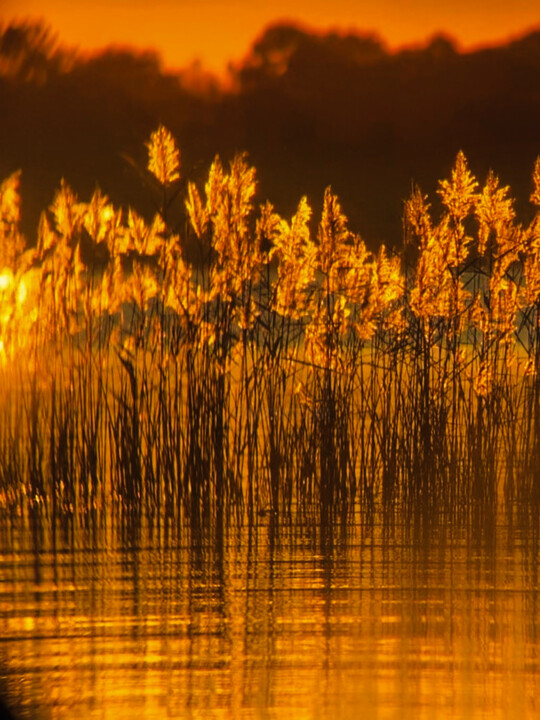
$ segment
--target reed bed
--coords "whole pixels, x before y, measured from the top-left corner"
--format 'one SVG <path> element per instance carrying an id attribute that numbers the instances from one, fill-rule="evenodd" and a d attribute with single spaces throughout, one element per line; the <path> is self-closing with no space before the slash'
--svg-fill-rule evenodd
<path id="1" fill-rule="evenodd" d="M 162 126 L 148 140 L 148 166 L 161 206 L 150 224 L 131 209 L 117 210 L 99 190 L 85 203 L 63 182 L 40 222 L 36 247 L 27 248 L 20 231 L 20 174 L 14 174 L 0 186 L 0 503 L 15 512 L 26 506 L 63 514 L 94 511 L 113 501 L 135 518 L 142 512 L 154 519 L 182 512 L 194 517 L 284 515 L 320 508 L 321 518 L 353 509 L 416 507 L 457 510 L 537 497 L 540 452 L 540 160 L 535 164 L 531 200 L 537 211 L 530 224 L 518 223 L 510 193 L 491 172 L 482 188 L 459 152 L 450 178 L 439 183 L 441 211 L 436 221 L 426 196 L 415 188 L 404 207 L 404 248 L 401 255 L 369 251 L 361 238 L 350 230 L 336 195 L 326 189 L 321 218 L 315 223 L 306 197 L 290 220 L 281 218 L 270 203 L 255 206 L 256 174 L 243 155 L 235 157 L 227 170 L 216 157 L 203 190 L 180 178 L 180 153 L 171 134 Z M 182 235 L 168 221 L 172 204 L 184 203 L 186 224 Z"/>

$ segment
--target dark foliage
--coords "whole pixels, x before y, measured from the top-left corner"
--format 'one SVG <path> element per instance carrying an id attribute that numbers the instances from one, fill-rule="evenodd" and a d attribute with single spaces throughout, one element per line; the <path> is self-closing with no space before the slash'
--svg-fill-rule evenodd
<path id="1" fill-rule="evenodd" d="M 86 60 L 61 49 L 47 28 L 30 24 L 2 29 L 0 36 L 0 97 L 1 177 L 21 167 L 24 179 L 25 231 L 32 242 L 41 208 L 47 205 L 62 176 L 83 196 L 89 196 L 97 183 L 117 205 L 133 204 L 146 214 L 153 212 L 135 167 L 144 165 L 142 142 L 160 121 L 170 128 L 182 147 L 183 174 L 193 179 L 201 177 L 217 150 L 225 158 L 245 149 L 259 172 L 261 197 L 272 197 L 279 211 L 289 216 L 305 192 L 315 208 L 329 182 L 339 195 L 352 223 L 372 246 L 401 244 L 402 201 L 409 195 L 411 179 L 427 189 L 447 173 L 459 149 L 463 150 L 480 179 L 493 166 L 504 182 L 511 185 L 520 203 L 529 197 L 531 164 L 540 152 L 540 31 L 506 45 L 463 54 L 445 37 L 436 37 L 426 46 L 390 54 L 375 36 L 312 33 L 289 25 L 271 26 L 257 39 L 243 62 L 233 70 L 232 90 L 209 81 L 202 90 L 188 70 L 178 76 L 165 73 L 156 54 L 113 49 Z"/>

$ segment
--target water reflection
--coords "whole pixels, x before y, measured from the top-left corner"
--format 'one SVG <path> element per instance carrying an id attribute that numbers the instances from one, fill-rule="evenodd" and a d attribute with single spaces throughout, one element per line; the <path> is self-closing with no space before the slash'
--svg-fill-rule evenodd
<path id="1" fill-rule="evenodd" d="M 178 717 L 183 718 L 423 718 L 476 717 L 513 718 L 533 716 L 538 710 L 538 514 L 533 509 L 525 517 L 488 513 L 476 518 L 413 518 L 401 522 L 357 513 L 334 524 L 307 517 L 293 523 L 269 514 L 242 525 L 224 513 L 210 521 L 170 517 L 157 523 L 156 518 L 112 508 L 82 516 L 23 513 L 1 517 L 0 550 L 1 668 L 21 715 L 60 718 Z"/>

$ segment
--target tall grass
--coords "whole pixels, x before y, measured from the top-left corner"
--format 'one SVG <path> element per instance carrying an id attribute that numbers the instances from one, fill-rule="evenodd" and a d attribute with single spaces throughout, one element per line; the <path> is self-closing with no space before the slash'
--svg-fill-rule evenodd
<path id="1" fill-rule="evenodd" d="M 203 191 L 180 178 L 180 154 L 169 131 L 161 127 L 150 137 L 148 170 L 156 184 L 161 209 L 150 224 L 132 210 L 117 210 L 98 190 L 87 204 L 79 201 L 64 181 L 40 223 L 36 248 L 27 249 L 20 233 L 20 174 L 11 175 L 0 187 L 0 349 L 1 353 L 0 496 L 3 506 L 41 505 L 55 513 L 87 512 L 112 501 L 136 516 L 143 511 L 155 519 L 186 512 L 192 520 L 222 513 L 287 515 L 316 507 L 327 516 L 361 506 L 462 509 L 536 495 L 540 448 L 540 160 L 535 165 L 531 200 L 538 210 L 530 225 L 518 224 L 509 190 L 491 173 L 481 188 L 460 152 L 450 178 L 438 184 L 442 210 L 435 221 L 427 198 L 416 188 L 404 208 L 404 256 L 369 252 L 361 238 L 350 230 L 337 198 L 328 187 L 318 224 L 305 197 L 289 222 L 278 215 L 270 203 L 255 208 L 256 174 L 241 155 L 226 169 L 216 157 Z M 168 223 L 169 208 L 184 188 L 187 231 L 182 238 Z M 198 261 L 189 261 L 184 248 L 198 246 Z"/>

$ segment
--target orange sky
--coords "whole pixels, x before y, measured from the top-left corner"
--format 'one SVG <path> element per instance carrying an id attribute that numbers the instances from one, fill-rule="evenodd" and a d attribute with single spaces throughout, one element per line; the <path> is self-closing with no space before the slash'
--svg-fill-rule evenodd
<path id="1" fill-rule="evenodd" d="M 533 27 L 540 27 L 540 4 L 538 0 L 455 0 L 444 3 L 437 0 L 74 0 L 0 0 L 0 20 L 8 21 L 14 18 L 44 17 L 64 43 L 86 49 L 98 48 L 115 43 L 158 49 L 168 68 L 183 67 L 199 57 L 209 69 L 217 71 L 224 69 L 228 61 L 242 59 L 254 39 L 265 25 L 277 19 L 297 20 L 313 28 L 335 27 L 339 28 L 376 31 L 390 47 L 423 41 L 436 32 L 445 31 L 454 36 L 464 47 L 501 41 Z"/>

